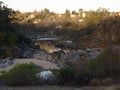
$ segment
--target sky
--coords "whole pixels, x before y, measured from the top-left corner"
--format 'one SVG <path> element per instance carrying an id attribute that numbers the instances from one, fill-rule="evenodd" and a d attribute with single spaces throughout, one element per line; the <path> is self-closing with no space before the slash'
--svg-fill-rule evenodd
<path id="1" fill-rule="evenodd" d="M 36 10 L 39 11 L 45 8 L 47 8 L 51 11 L 58 13 L 64 13 L 66 9 L 70 10 L 71 11 L 76 10 L 74 11 L 78 11 L 81 7 L 84 10 L 88 11 L 89 10 L 95 10 L 99 8 L 100 7 L 105 8 L 110 10 L 108 11 L 114 12 L 112 11 L 116 12 L 120 11 L 120 0 L 0 0 L 1 1 L 2 1 L 11 8 L 15 10 L 18 10 L 22 12 L 29 12 L 29 11 L 31 12 Z"/>

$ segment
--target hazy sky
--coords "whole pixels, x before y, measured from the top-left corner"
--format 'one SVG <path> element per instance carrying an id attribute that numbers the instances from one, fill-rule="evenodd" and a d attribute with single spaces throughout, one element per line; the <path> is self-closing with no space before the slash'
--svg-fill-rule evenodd
<path id="1" fill-rule="evenodd" d="M 42 9 L 47 8 L 51 11 L 57 12 L 60 13 L 64 12 L 67 9 L 71 10 L 70 11 L 74 10 L 78 11 L 78 9 L 82 8 L 84 10 L 95 10 L 99 8 L 100 7 L 107 8 L 108 10 L 108 7 L 110 11 L 120 11 L 120 0 L 0 0 L 1 1 L 3 1 L 6 5 L 7 3 L 8 7 L 13 8 L 15 10 L 19 10 L 23 12 L 28 11 L 33 11 L 35 10 L 40 11 Z"/>

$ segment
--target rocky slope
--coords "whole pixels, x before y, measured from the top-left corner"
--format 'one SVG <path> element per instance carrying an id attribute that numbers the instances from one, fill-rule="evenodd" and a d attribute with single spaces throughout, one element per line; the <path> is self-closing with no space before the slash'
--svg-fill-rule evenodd
<path id="1" fill-rule="evenodd" d="M 77 33 L 73 35 L 73 38 L 77 40 L 74 41 L 79 45 L 81 46 L 94 47 L 105 47 L 120 43 L 120 17 L 113 17 L 115 18 L 110 18 L 101 22 L 100 24 L 88 27 L 89 28 L 85 28 L 85 30 L 81 30 Z"/>

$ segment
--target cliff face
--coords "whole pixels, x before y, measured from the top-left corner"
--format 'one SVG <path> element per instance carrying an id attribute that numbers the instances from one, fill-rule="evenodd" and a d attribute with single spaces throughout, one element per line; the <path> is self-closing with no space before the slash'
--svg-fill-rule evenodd
<path id="1" fill-rule="evenodd" d="M 111 45 L 120 43 L 120 17 L 116 17 L 116 18 L 109 19 L 102 22 L 93 29 L 91 33 L 87 34 L 82 37 L 84 39 L 80 39 L 78 42 L 79 45 L 94 47 L 106 47 Z"/>

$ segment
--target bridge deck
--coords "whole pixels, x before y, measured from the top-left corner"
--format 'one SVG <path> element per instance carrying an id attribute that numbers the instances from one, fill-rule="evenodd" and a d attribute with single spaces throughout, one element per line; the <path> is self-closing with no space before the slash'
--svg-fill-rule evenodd
<path id="1" fill-rule="evenodd" d="M 59 39 L 55 38 L 40 38 L 36 40 L 39 41 L 48 41 L 46 40 L 50 41 L 54 41 Z"/>

